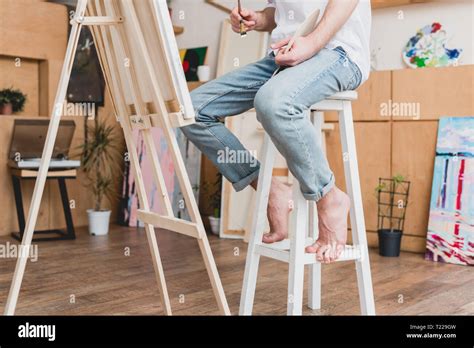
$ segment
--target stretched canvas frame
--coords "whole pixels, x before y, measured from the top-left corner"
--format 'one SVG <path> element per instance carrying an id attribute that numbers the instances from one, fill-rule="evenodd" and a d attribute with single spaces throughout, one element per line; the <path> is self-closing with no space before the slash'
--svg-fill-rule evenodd
<path id="1" fill-rule="evenodd" d="M 182 69 L 167 6 L 165 0 L 79 0 L 72 22 L 72 27 L 41 162 L 37 177 L 21 246 L 26 251 L 18 258 L 4 314 L 14 315 L 35 227 L 53 150 L 62 114 L 62 108 L 65 98 L 79 38 L 83 26 L 91 26 L 103 72 L 117 118 L 122 127 L 130 159 L 130 163 L 136 179 L 141 207 L 138 216 L 144 223 L 158 285 L 165 314 L 171 315 L 171 307 L 154 228 L 158 227 L 195 238 L 198 242 L 221 314 L 230 314 L 226 299 L 193 193 L 180 152 L 173 127 L 180 127 L 194 123 L 194 112 Z M 184 200 L 191 221 L 184 221 L 174 216 L 150 129 L 156 126 L 162 129 L 170 148 Z M 151 213 L 138 158 L 137 149 L 132 132 L 135 128 L 141 131 L 152 161 L 154 180 L 160 195 L 163 214 Z"/>

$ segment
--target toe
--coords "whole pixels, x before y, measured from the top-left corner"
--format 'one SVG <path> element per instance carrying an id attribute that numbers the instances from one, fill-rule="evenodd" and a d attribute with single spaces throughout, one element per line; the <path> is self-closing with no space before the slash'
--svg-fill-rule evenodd
<path id="1" fill-rule="evenodd" d="M 276 233 L 268 233 L 264 234 L 262 241 L 267 244 L 269 244 L 277 242 L 283 240 L 284 238 L 285 237 L 280 234 Z"/>
<path id="2" fill-rule="evenodd" d="M 272 234 L 270 233 L 265 233 L 263 236 L 262 242 L 263 241 L 265 243 L 273 243 L 272 236 Z"/>
<path id="3" fill-rule="evenodd" d="M 319 248 L 319 244 L 317 243 L 312 244 L 314 245 L 307 246 L 305 250 L 307 251 L 305 252 L 312 253 L 317 253 L 317 252 Z"/>
<path id="4" fill-rule="evenodd" d="M 323 260 L 325 263 L 329 263 L 331 262 L 331 258 L 332 252 L 331 248 L 327 248 L 323 255 Z"/>
<path id="5" fill-rule="evenodd" d="M 324 255 L 327 249 L 327 246 L 321 246 L 318 250 L 316 254 L 316 257 L 317 261 L 322 262 L 324 262 Z"/>

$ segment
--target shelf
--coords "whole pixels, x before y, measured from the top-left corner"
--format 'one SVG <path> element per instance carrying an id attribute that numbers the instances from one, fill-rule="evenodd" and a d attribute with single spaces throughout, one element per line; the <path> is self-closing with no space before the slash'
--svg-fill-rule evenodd
<path id="1" fill-rule="evenodd" d="M 174 33 L 175 35 L 179 35 L 183 33 L 184 31 L 184 27 L 174 26 L 173 25 Z"/>
<path id="2" fill-rule="evenodd" d="M 432 0 L 372 0 L 372 7 L 373 9 L 377 9 L 393 7 L 408 5 L 419 3 L 424 3 L 434 1 Z"/>

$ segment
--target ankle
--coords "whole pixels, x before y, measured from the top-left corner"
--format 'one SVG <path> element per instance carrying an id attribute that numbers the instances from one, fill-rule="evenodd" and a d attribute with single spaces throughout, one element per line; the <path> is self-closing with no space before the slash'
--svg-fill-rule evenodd
<path id="1" fill-rule="evenodd" d="M 321 200 L 317 202 L 317 206 L 318 210 L 322 210 L 323 211 L 334 207 L 335 206 L 341 205 L 345 200 L 345 198 L 346 194 L 338 188 L 336 187 L 335 187 L 329 191 Z"/>

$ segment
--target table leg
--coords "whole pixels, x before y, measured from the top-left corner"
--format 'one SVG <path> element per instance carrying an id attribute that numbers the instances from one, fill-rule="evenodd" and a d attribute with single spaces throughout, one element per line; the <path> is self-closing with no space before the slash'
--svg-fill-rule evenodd
<path id="1" fill-rule="evenodd" d="M 70 204 L 67 192 L 66 181 L 65 183 L 65 178 L 58 178 L 59 187 L 60 191 L 61 197 L 64 213 L 67 229 L 67 234 L 68 238 L 73 239 L 75 239 L 75 232 L 70 208 Z"/>

